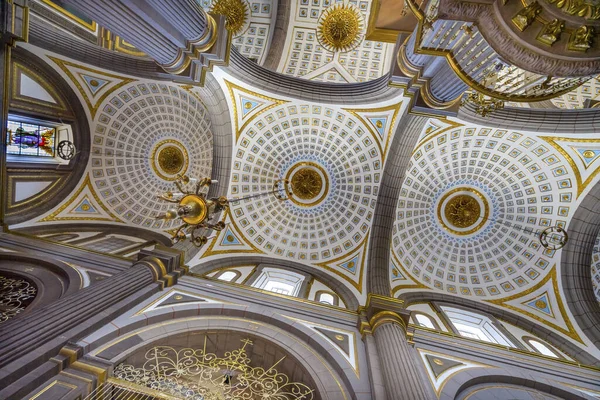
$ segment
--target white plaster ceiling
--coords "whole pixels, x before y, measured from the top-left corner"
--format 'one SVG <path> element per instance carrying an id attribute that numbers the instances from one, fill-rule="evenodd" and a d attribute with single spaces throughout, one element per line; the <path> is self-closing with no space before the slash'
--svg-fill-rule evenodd
<path id="1" fill-rule="evenodd" d="M 36 52 L 61 74 L 81 100 L 87 114 L 91 136 L 91 148 L 87 169 L 75 191 L 58 206 L 41 217 L 21 225 L 25 226 L 41 222 L 57 223 L 78 221 L 87 222 L 111 222 L 149 228 L 163 233 L 167 230 L 176 226 L 176 222 L 153 219 L 157 214 L 170 208 L 168 203 L 158 200 L 156 195 L 175 190 L 173 183 L 178 173 L 201 177 L 210 176 L 213 156 L 212 136 L 209 116 L 200 98 L 188 90 L 185 86 L 142 80 L 105 71 L 39 50 L 29 45 L 30 50 Z M 168 174 L 161 170 L 157 157 L 162 146 L 174 146 L 182 150 L 186 160 L 182 169 L 176 173 Z"/>
<path id="2" fill-rule="evenodd" d="M 232 43 L 241 54 L 261 65 L 263 64 L 267 56 L 274 31 L 275 21 L 277 14 L 277 1 L 265 0 L 256 0 L 248 1 L 244 0 L 248 6 L 250 12 L 249 17 L 242 31 L 233 38 Z M 199 0 L 199 2 L 206 11 L 210 11 L 213 1 L 211 0 Z"/>
<path id="3" fill-rule="evenodd" d="M 335 4 L 347 3 L 355 6 L 363 14 L 365 32 L 367 27 L 372 0 L 363 1 L 303 0 L 290 0 L 291 11 L 285 45 L 277 71 L 284 74 L 311 80 L 342 83 L 353 82 L 362 82 L 378 78 L 388 72 L 393 58 L 394 44 L 364 40 L 356 49 L 346 52 L 330 52 L 323 48 L 317 40 L 317 30 L 319 18 L 324 10 Z"/>
<path id="4" fill-rule="evenodd" d="M 525 291 L 545 276 L 560 259 L 560 252 L 546 250 L 541 246 L 536 233 L 550 225 L 567 226 L 577 203 L 578 189 L 582 189 L 567 158 L 539 134 L 486 128 L 479 126 L 456 124 L 452 126 L 442 121 L 431 119 L 412 157 L 398 203 L 393 240 L 394 255 L 410 276 L 427 287 L 462 296 L 486 298 Z M 444 195 L 456 188 L 474 188 L 485 197 L 490 209 L 489 217 L 482 228 L 471 234 L 459 235 L 448 231 L 438 217 L 439 202 Z M 595 143 L 583 144 L 580 149 L 598 147 Z"/>
<path id="5" fill-rule="evenodd" d="M 575 89 L 565 94 L 552 99 L 552 103 L 559 108 L 568 109 L 579 109 L 584 108 L 584 104 L 587 99 L 594 100 L 600 100 L 600 76 L 592 79 Z"/>
<path id="6" fill-rule="evenodd" d="M 306 162 L 321 172 L 324 190 L 315 204 L 307 206 L 298 201 L 281 201 L 272 195 L 233 203 L 226 219 L 229 227 L 218 235 L 204 248 L 202 257 L 226 257 L 234 252 L 247 253 L 261 253 L 322 268 L 339 277 L 354 290 L 363 291 L 368 242 L 385 153 L 406 102 L 400 97 L 378 104 L 370 104 L 347 108 L 337 105 L 303 102 L 259 91 L 228 76 L 223 71 L 214 71 L 228 94 L 232 118 L 235 122 L 233 158 L 229 193 L 230 197 L 238 198 L 272 190 L 275 182 L 286 177 Z"/>

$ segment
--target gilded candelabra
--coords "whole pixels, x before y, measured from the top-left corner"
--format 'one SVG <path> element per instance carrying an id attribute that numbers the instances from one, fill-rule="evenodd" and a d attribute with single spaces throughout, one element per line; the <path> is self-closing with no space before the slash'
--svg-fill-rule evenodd
<path id="1" fill-rule="evenodd" d="M 209 198 L 201 191 L 217 181 L 210 178 L 196 179 L 190 178 L 186 175 L 180 175 L 174 183 L 180 192 L 167 192 L 157 197 L 162 200 L 177 205 L 169 210 L 156 216 L 155 219 L 172 220 L 178 219 L 182 222 L 172 235 L 171 239 L 173 243 L 189 239 L 195 246 L 200 247 L 205 244 L 209 239 L 203 234 L 209 230 L 222 231 L 226 226 L 224 221 L 216 221 L 215 217 L 228 208 L 231 203 L 272 194 L 279 200 L 286 200 L 292 195 L 291 186 L 287 180 L 274 181 L 273 190 L 237 199 L 229 199 L 224 196 Z"/>

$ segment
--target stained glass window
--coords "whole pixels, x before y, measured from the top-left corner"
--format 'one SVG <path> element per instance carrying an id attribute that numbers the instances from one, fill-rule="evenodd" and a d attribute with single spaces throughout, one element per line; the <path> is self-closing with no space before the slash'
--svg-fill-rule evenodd
<path id="1" fill-rule="evenodd" d="M 45 157 L 55 157 L 55 143 L 56 129 L 53 127 L 11 120 L 9 119 L 7 127 L 8 130 L 7 135 L 8 139 L 7 146 L 7 154 L 28 156 Z"/>

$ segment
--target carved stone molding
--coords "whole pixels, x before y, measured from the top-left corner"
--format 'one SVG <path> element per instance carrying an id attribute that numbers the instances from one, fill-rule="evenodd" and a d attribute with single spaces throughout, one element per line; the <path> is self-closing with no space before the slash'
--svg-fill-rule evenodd
<path id="1" fill-rule="evenodd" d="M 589 53 L 577 52 L 563 53 L 560 59 L 555 56 L 555 49 L 541 43 L 536 43 L 534 34 L 528 41 L 514 31 L 518 31 L 517 27 L 512 28 L 510 20 L 504 21 L 499 8 L 501 3 L 469 3 L 458 0 L 440 0 L 438 19 L 458 20 L 475 23 L 484 37 L 496 52 L 510 63 L 532 72 L 555 77 L 584 76 L 590 76 L 596 74 L 600 71 L 600 57 L 595 52 Z"/>

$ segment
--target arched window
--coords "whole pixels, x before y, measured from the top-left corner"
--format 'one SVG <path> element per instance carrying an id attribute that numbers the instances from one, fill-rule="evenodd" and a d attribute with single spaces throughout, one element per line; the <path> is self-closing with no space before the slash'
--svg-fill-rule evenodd
<path id="1" fill-rule="evenodd" d="M 493 323 L 491 319 L 486 316 L 461 309 L 445 306 L 441 306 L 442 309 L 456 330 L 461 336 L 469 338 L 512 347 L 516 347 Z"/>
<path id="2" fill-rule="evenodd" d="M 292 296 L 298 296 L 305 277 L 304 275 L 299 274 L 286 270 L 274 268 L 264 268 L 259 276 L 252 285 L 253 287 L 276 293 Z"/>
<path id="3" fill-rule="evenodd" d="M 536 338 L 528 337 L 522 337 L 523 341 L 529 345 L 535 352 L 541 354 L 545 356 L 556 358 L 565 358 L 550 346 L 540 340 Z"/>
<path id="4" fill-rule="evenodd" d="M 424 314 L 420 313 L 415 313 L 413 314 L 415 322 L 419 325 L 426 328 L 433 329 L 437 329 L 436 325 L 432 319 L 428 316 Z"/>
<path id="5" fill-rule="evenodd" d="M 234 281 L 238 276 L 238 274 L 234 271 L 226 271 L 219 275 L 217 279 L 225 281 L 230 282 Z"/>
<path id="6" fill-rule="evenodd" d="M 321 293 L 319 296 L 318 301 L 321 303 L 329 304 L 330 305 L 334 305 L 335 300 L 333 296 L 329 293 Z"/>

